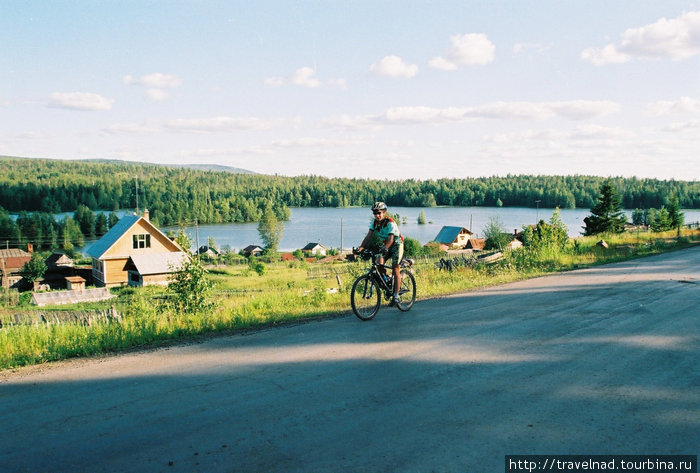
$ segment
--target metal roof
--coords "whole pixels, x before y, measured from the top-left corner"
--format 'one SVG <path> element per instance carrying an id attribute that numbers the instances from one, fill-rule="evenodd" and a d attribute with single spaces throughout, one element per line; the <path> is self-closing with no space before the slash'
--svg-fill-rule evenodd
<path id="1" fill-rule="evenodd" d="M 110 248 L 134 225 L 138 222 L 141 217 L 137 215 L 126 215 L 119 220 L 102 238 L 90 246 L 87 252 L 88 255 L 98 259 Z"/>
<path id="2" fill-rule="evenodd" d="M 164 274 L 179 270 L 189 256 L 184 252 L 170 252 L 166 253 L 155 253 L 137 254 L 130 256 L 129 268 L 132 264 L 139 274 L 143 275 Z"/>
<path id="3" fill-rule="evenodd" d="M 464 230 L 471 235 L 471 232 L 464 227 L 450 226 L 443 226 L 434 241 L 440 243 L 446 244 L 450 244 L 454 242 L 457 238 L 460 233 Z"/>

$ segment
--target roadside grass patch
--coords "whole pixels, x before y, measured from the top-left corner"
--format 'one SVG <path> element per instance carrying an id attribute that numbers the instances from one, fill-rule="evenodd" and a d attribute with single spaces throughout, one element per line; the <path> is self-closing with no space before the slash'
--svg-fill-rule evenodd
<path id="1" fill-rule="evenodd" d="M 263 276 L 244 265 L 217 267 L 206 275 L 213 284 L 213 309 L 196 313 L 179 312 L 170 304 L 168 290 L 163 288 L 120 288 L 112 291 L 119 297 L 103 304 L 96 303 L 73 306 L 74 310 L 114 308 L 121 316 L 120 321 L 104 321 L 88 325 L 69 323 L 18 325 L 6 324 L 0 328 L 0 370 L 65 359 L 123 351 L 134 347 L 155 346 L 179 339 L 187 339 L 211 333 L 236 331 L 306 319 L 349 313 L 349 292 L 354 279 L 366 269 L 366 263 L 331 263 L 340 271 L 328 271 L 340 275 L 340 283 L 335 276 L 310 278 L 307 269 L 314 266 L 299 262 L 267 263 Z M 545 248 L 537 251 L 526 248 L 505 252 L 503 258 L 492 264 L 479 264 L 450 271 L 440 270 L 430 263 L 415 265 L 412 270 L 417 282 L 418 297 L 423 299 L 451 294 L 572 269 L 641 257 L 700 244 L 700 232 L 695 231 L 656 233 L 629 233 L 575 238 L 562 249 Z M 23 294 L 12 303 L 0 304 L 0 320 L 10 313 L 37 311 L 29 302 L 29 298 Z M 46 311 L 65 310 L 66 306 L 41 308 Z M 607 248 L 599 245 L 600 240 L 606 240 Z"/>

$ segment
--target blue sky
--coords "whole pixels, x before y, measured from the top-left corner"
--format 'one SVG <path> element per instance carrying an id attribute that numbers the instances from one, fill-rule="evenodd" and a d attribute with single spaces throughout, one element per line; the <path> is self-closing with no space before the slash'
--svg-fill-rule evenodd
<path id="1" fill-rule="evenodd" d="M 429 178 L 527 174 L 579 174 L 700 180 L 700 1 L 565 1 L 561 0 L 465 1 L 40 1 L 0 0 L 0 155 L 69 159 L 104 158 L 154 163 L 208 163 L 238 167 L 268 174 L 371 178 Z"/>

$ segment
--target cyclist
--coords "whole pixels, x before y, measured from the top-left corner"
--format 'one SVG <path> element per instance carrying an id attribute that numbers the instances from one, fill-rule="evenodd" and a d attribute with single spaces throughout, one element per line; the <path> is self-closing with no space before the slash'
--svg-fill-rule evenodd
<path id="1" fill-rule="evenodd" d="M 391 263 L 393 275 L 393 296 L 389 306 L 395 306 L 399 301 L 398 293 L 401 285 L 400 264 L 403 257 L 403 238 L 395 221 L 386 215 L 387 211 L 387 205 L 383 202 L 376 202 L 372 207 L 374 219 L 370 225 L 368 233 L 357 250 L 357 252 L 361 252 L 370 241 L 375 232 L 383 244 L 382 252 L 383 256 L 378 257 L 378 264 L 383 265 L 386 258 L 391 258 Z M 386 272 L 383 266 L 378 267 L 383 276 L 386 276 Z"/>

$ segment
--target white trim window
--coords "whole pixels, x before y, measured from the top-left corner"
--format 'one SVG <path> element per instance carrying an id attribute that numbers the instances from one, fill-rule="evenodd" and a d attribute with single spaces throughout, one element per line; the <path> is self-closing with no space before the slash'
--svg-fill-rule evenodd
<path id="1" fill-rule="evenodd" d="M 133 248 L 136 249 L 150 248 L 150 234 L 133 234 Z"/>

